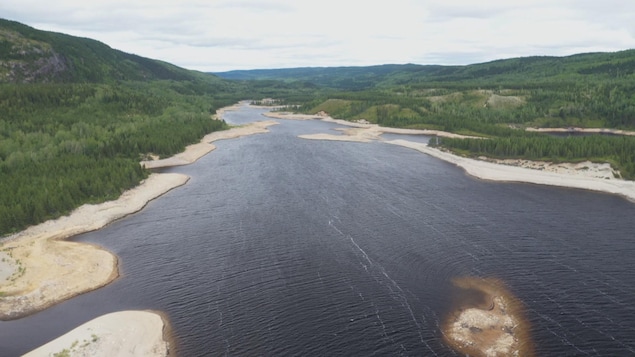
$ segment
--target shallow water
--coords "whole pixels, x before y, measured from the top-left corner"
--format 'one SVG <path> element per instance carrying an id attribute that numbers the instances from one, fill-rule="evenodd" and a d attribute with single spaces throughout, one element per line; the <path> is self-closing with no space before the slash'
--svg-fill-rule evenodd
<path id="1" fill-rule="evenodd" d="M 635 205 L 619 197 L 583 191 L 522 184 L 492 183 L 471 178 L 454 166 L 409 149 L 379 142 L 365 143 L 331 142 L 298 139 L 297 134 L 332 132 L 336 125 L 319 121 L 281 121 L 270 133 L 217 142 L 218 149 L 192 165 L 167 170 L 191 175 L 191 182 L 150 203 L 143 211 L 112 224 L 102 230 L 78 236 L 77 240 L 101 244 L 119 256 L 122 277 L 106 287 L 83 295 L 32 316 L 12 322 L 0 322 L 0 356 L 24 353 L 92 318 L 108 312 L 129 309 L 153 309 L 166 311 L 172 322 L 181 356 L 226 355 L 423 355 L 456 356 L 441 340 L 440 326 L 451 307 L 452 277 L 477 276 L 500 278 L 524 303 L 539 356 L 635 355 L 635 274 L 630 266 L 635 254 Z M 263 119 L 257 109 L 227 113 L 228 122 L 239 123 Z"/>

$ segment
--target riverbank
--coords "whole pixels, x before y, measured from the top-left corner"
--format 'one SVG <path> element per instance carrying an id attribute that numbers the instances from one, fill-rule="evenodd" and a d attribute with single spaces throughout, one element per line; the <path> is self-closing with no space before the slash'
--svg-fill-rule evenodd
<path id="1" fill-rule="evenodd" d="M 70 215 L 47 221 L 4 239 L 0 248 L 12 260 L 4 268 L 14 269 L 11 277 L 0 283 L 0 320 L 16 319 L 44 309 L 57 303 L 83 293 L 102 287 L 118 277 L 117 257 L 100 247 L 94 245 L 64 240 L 76 235 L 99 229 L 116 220 L 141 210 L 150 201 L 187 182 L 189 177 L 179 174 L 152 174 L 138 186 L 125 192 L 116 200 L 94 205 L 86 204 L 73 211 Z"/>
<path id="2" fill-rule="evenodd" d="M 609 176 L 608 172 L 613 171 L 608 164 L 601 164 L 588 162 L 580 164 L 555 164 L 522 160 L 499 160 L 485 161 L 485 157 L 480 160 L 463 157 L 418 143 L 402 140 L 388 141 L 388 143 L 407 147 L 454 164 L 462 168 L 470 175 L 481 179 L 494 181 L 528 183 L 588 190 L 619 195 L 635 203 L 635 182 L 618 179 Z"/>
<path id="3" fill-rule="evenodd" d="M 94 205 L 83 205 L 66 216 L 34 226 L 16 234 L 3 238 L 0 246 L 0 320 L 12 320 L 40 311 L 57 303 L 108 284 L 119 276 L 117 257 L 101 247 L 90 244 L 67 241 L 72 236 L 99 229 L 114 221 L 141 210 L 148 202 L 189 181 L 189 176 L 178 174 L 161 174 L 153 173 L 137 187 L 125 192 L 116 200 Z M 213 141 L 240 137 L 253 134 L 267 132 L 267 127 L 278 123 L 274 121 L 265 121 L 206 135 L 200 143 L 191 145 L 183 152 L 165 160 L 147 161 L 140 163 L 149 167 L 164 167 L 188 164 L 194 162 L 211 151 L 210 146 Z M 134 322 L 128 319 L 133 315 L 123 314 L 117 317 L 118 325 L 128 325 Z M 224 111 L 236 109 L 239 107 L 230 107 L 219 110 L 221 116 Z"/>
<path id="4" fill-rule="evenodd" d="M 522 302 L 516 298 L 505 288 L 503 283 L 494 279 L 472 278 L 463 278 L 452 281 L 460 291 L 453 302 L 453 310 L 448 316 L 441 328 L 446 343 L 461 354 L 477 356 L 531 356 L 535 354 L 528 321 L 524 318 Z M 326 133 L 299 136 L 306 139 L 364 142 L 376 140 L 413 149 L 456 165 L 464 169 L 467 174 L 485 180 L 529 183 L 583 189 L 619 195 L 635 202 L 635 182 L 619 179 L 619 174 L 607 163 L 595 163 L 587 161 L 580 163 L 555 163 L 524 160 L 498 160 L 481 157 L 477 159 L 466 158 L 429 146 L 425 143 L 402 140 L 382 140 L 381 133 L 394 131 L 367 125 L 337 121 L 337 123 L 354 128 L 335 130 L 342 131 L 341 135 Z M 419 131 L 400 129 L 399 134 L 426 134 Z"/>
<path id="5" fill-rule="evenodd" d="M 619 195 L 635 203 L 635 182 L 616 178 L 617 172 L 607 163 L 595 163 L 587 161 L 582 163 L 552 163 L 517 159 L 497 160 L 484 157 L 477 159 L 463 157 L 420 143 L 399 139 L 384 142 L 413 149 L 456 165 L 464 169 L 466 173 L 480 179 L 503 182 L 511 182 L 528 183 L 582 189 Z M 325 133 L 298 136 L 305 139 L 363 142 L 368 142 L 374 140 L 383 140 L 380 134 L 387 133 L 418 135 L 431 135 L 462 138 L 466 136 L 443 132 L 424 130 L 389 128 L 380 127 L 374 124 L 356 123 L 314 115 L 311 119 L 319 119 L 351 127 L 351 129 L 335 129 L 342 132 L 341 135 Z M 275 118 L 307 120 L 308 116 L 288 113 L 273 113 Z"/>
<path id="6" fill-rule="evenodd" d="M 266 121 L 257 122 L 247 125 L 233 128 L 228 130 L 213 132 L 203 137 L 199 143 L 194 144 L 187 146 L 183 152 L 166 159 L 148 160 L 140 162 L 145 168 L 150 169 L 178 166 L 191 164 L 210 152 L 217 149 L 213 142 L 220 140 L 239 138 L 245 136 L 268 132 L 268 127 L 279 123 L 271 120 Z M 237 109 L 239 107 L 230 107 L 233 108 Z M 226 108 L 224 111 L 231 110 Z"/>
<path id="7" fill-rule="evenodd" d="M 263 114 L 264 116 L 277 119 L 296 120 L 321 120 L 355 128 L 364 129 L 371 133 L 383 134 L 384 133 L 401 134 L 424 135 L 454 138 L 481 138 L 479 137 L 462 135 L 438 130 L 416 129 L 410 129 L 383 127 L 376 124 L 372 124 L 364 121 L 353 122 L 345 120 L 333 118 L 325 114 L 321 115 L 297 114 L 289 112 L 268 112 Z M 312 137 L 308 136 L 302 136 L 305 138 L 323 140 L 345 140 L 338 135 L 324 134 L 316 134 Z M 344 135 L 350 136 L 351 141 L 357 141 L 356 134 L 363 132 L 361 131 L 344 131 Z M 367 135 L 366 132 L 361 135 Z M 327 139 L 319 139 L 323 137 Z"/>
<path id="8" fill-rule="evenodd" d="M 55 356 L 91 356 L 95 357 L 128 356 L 160 357 L 169 355 L 170 347 L 168 326 L 159 313 L 144 311 L 121 311 L 100 316 L 83 324 L 60 337 L 24 355 L 24 357 Z"/>

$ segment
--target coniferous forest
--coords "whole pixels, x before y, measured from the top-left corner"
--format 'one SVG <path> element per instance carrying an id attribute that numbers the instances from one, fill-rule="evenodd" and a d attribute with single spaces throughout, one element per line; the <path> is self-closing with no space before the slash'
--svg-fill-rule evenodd
<path id="1" fill-rule="evenodd" d="M 555 161 L 609 161 L 626 179 L 635 179 L 635 136 L 554 137 L 524 130 L 529 127 L 579 127 L 635 130 L 635 50 L 612 53 L 583 54 L 566 57 L 534 57 L 510 59 L 465 66 L 384 65 L 380 66 L 238 71 L 210 74 L 186 70 L 163 62 L 121 52 L 93 40 L 37 30 L 15 22 L 0 19 L 0 236 L 21 230 L 30 225 L 65 214 L 84 203 L 96 203 L 118 197 L 123 191 L 136 185 L 149 174 L 138 162 L 151 154 L 166 157 L 177 153 L 209 132 L 228 128 L 225 122 L 211 118 L 217 109 L 244 99 L 275 98 L 289 110 L 313 114 L 323 111 L 336 118 L 352 120 L 364 119 L 383 126 L 441 130 L 480 137 L 484 139 L 440 139 L 438 145 L 463 155 L 522 158 Z"/>
<path id="2" fill-rule="evenodd" d="M 154 154 L 166 157 L 182 151 L 186 145 L 198 140 L 207 133 L 225 128 L 225 122 L 210 119 L 216 109 L 229 103 L 215 100 L 212 96 L 179 94 L 185 89 L 183 84 L 168 81 L 148 83 L 90 84 L 10 84 L 0 85 L 0 179 L 0 226 L 3 233 L 15 231 L 28 225 L 61 215 L 84 203 L 94 203 L 118 197 L 123 191 L 136 185 L 149 174 L 138 163 L 145 155 Z"/>
<path id="3" fill-rule="evenodd" d="M 567 57 L 534 57 L 510 59 L 466 66 L 387 65 L 368 67 L 313 68 L 225 72 L 217 74 L 224 78 L 258 80 L 280 80 L 290 83 L 320 83 L 319 89 L 304 97 L 298 94 L 285 99 L 298 111 L 306 113 L 326 112 L 333 117 L 352 120 L 364 119 L 383 126 L 419 129 L 434 129 L 481 137 L 489 140 L 472 140 L 440 139 L 439 145 L 463 155 L 474 156 L 507 157 L 554 161 L 575 161 L 590 160 L 610 163 L 627 179 L 635 179 L 635 136 L 605 136 L 560 138 L 524 130 L 529 127 L 548 128 L 607 128 L 635 131 L 635 49 L 621 52 L 581 54 Z"/>
<path id="4" fill-rule="evenodd" d="M 97 41 L 37 30 L 16 22 L 0 19 L 0 236 L 21 230 L 30 225 L 63 215 L 84 203 L 97 203 L 116 198 L 125 190 L 135 186 L 150 174 L 138 163 L 149 155 L 168 157 L 184 150 L 185 146 L 197 142 L 207 133 L 228 128 L 224 121 L 212 118 L 218 109 L 248 98 L 303 92 L 301 88 L 280 82 L 245 84 L 221 79 L 215 76 L 180 68 L 167 63 L 117 51 Z"/>

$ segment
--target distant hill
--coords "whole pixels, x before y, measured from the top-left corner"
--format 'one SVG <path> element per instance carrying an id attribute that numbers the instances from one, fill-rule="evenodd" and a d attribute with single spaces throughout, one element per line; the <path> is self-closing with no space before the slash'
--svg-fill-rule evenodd
<path id="1" fill-rule="evenodd" d="M 96 40 L 81 38 L 59 33 L 38 30 L 18 22 L 0 19 L 0 83 L 63 83 L 86 82 L 99 83 L 120 80 L 154 80 L 159 79 L 188 80 L 200 77 L 200 73 L 184 69 L 161 61 L 150 59 L 116 50 Z"/>
<path id="2" fill-rule="evenodd" d="M 621 78 L 635 74 L 635 49 L 611 53 L 592 53 L 580 54 L 564 57 L 539 56 L 504 59 L 484 63 L 460 66 L 424 65 L 410 64 L 398 65 L 394 64 L 362 67 L 315 67 L 280 69 L 239 70 L 213 73 L 222 78 L 237 80 L 267 80 L 298 81 L 324 87 L 351 90 L 362 90 L 396 85 L 438 82 L 470 83 L 481 82 L 487 83 L 540 82 L 562 79 L 577 79 L 592 75 L 594 79 L 603 78 Z"/>
<path id="3" fill-rule="evenodd" d="M 228 128 L 224 121 L 212 119 L 218 109 L 250 96 L 242 93 L 251 88 L 247 85 L 200 72 L 183 69 L 170 64 L 122 52 L 94 40 L 38 30 L 19 23 L 0 19 L 0 237 L 46 220 L 64 215 L 85 203 L 97 203 L 116 198 L 127 189 L 135 186 L 149 174 L 138 162 L 151 155 L 167 157 L 182 151 L 187 145 L 197 142 L 207 133 Z"/>
<path id="4" fill-rule="evenodd" d="M 427 72 L 433 72 L 437 70 L 445 68 L 444 66 L 424 66 L 412 64 L 401 65 L 393 64 L 361 67 L 346 66 L 348 67 L 310 67 L 298 68 L 276 69 L 237 70 L 225 72 L 218 72 L 214 74 L 222 78 L 233 80 L 267 80 L 296 81 L 305 82 L 316 86 L 343 89 L 365 89 L 370 88 L 400 73 L 406 73 L 422 71 Z"/>

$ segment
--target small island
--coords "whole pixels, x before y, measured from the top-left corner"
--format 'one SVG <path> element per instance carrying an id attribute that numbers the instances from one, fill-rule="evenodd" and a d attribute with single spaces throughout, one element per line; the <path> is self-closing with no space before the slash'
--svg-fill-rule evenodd
<path id="1" fill-rule="evenodd" d="M 453 279 L 453 283 L 457 289 L 454 299 L 456 308 L 450 313 L 442 327 L 443 336 L 446 343 L 458 352 L 472 356 L 494 357 L 501 356 L 535 356 L 529 326 L 524 316 L 522 303 L 498 280 L 470 277 Z"/>

